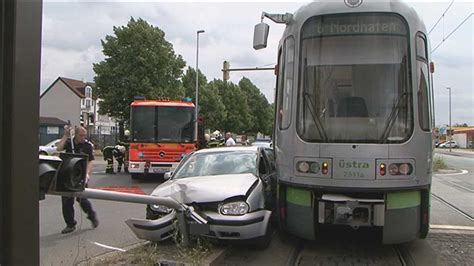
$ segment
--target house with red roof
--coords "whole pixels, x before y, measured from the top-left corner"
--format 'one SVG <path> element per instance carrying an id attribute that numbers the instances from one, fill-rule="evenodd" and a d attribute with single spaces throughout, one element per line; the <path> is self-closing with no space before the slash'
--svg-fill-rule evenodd
<path id="1" fill-rule="evenodd" d="M 49 121 L 52 119 L 56 119 L 60 121 L 69 121 L 73 125 L 81 125 L 88 129 L 89 134 L 103 134 L 108 135 L 116 132 L 116 122 L 111 118 L 105 115 L 98 114 L 100 100 L 92 93 L 95 87 L 94 83 L 62 77 L 58 77 L 40 96 L 40 120 Z M 45 139 L 49 139 L 52 136 L 41 136 L 50 132 L 62 132 L 61 128 L 59 131 L 53 129 L 53 125 L 40 124 L 40 143 L 45 142 Z M 51 127 L 46 130 L 41 129 L 47 126 Z"/>

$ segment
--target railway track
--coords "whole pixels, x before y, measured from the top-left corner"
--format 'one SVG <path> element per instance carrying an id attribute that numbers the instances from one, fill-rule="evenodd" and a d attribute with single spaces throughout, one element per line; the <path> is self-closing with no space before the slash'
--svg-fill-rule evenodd
<path id="1" fill-rule="evenodd" d="M 458 213 L 470 221 L 474 221 L 474 217 L 470 214 L 464 211 L 457 207 L 453 204 L 449 202 L 441 197 L 433 193 L 432 192 L 431 196 L 452 210 Z"/>

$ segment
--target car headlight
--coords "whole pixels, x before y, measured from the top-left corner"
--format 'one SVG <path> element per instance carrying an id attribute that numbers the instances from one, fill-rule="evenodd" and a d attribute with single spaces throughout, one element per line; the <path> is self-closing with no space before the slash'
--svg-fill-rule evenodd
<path id="1" fill-rule="evenodd" d="M 172 212 L 173 210 L 174 209 L 161 205 L 151 204 L 150 207 L 152 210 L 160 213 L 165 213 L 167 214 Z"/>
<path id="2" fill-rule="evenodd" d="M 237 215 L 235 216 L 242 215 L 248 213 L 249 209 L 248 203 L 244 202 L 232 202 L 230 203 L 224 203 L 219 205 L 218 210 L 222 215 Z"/>

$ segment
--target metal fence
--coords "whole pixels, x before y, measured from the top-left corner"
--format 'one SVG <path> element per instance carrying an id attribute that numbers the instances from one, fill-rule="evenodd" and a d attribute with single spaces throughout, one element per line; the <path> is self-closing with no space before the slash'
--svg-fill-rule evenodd
<path id="1" fill-rule="evenodd" d="M 100 149 L 101 151 L 104 147 L 109 146 L 114 146 L 118 143 L 119 137 L 118 133 L 114 134 L 107 135 L 101 134 L 89 134 L 88 139 L 94 144 L 95 148 L 96 149 Z"/>

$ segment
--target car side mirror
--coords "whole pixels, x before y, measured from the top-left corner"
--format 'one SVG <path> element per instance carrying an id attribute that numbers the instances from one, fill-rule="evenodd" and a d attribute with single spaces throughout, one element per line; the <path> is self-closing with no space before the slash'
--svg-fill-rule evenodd
<path id="1" fill-rule="evenodd" d="M 167 172 L 165 173 L 164 174 L 164 180 L 169 180 L 171 177 L 173 173 L 174 172 Z"/>

